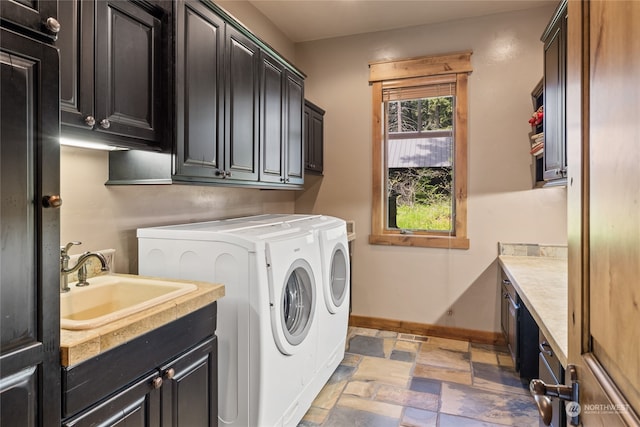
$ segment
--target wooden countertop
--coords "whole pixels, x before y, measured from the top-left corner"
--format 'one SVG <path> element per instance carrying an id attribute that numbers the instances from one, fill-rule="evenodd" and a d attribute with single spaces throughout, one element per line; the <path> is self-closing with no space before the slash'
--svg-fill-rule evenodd
<path id="1" fill-rule="evenodd" d="M 93 357 L 101 353 L 117 346 L 197 310 L 223 297 L 225 293 L 224 285 L 193 281 L 184 281 L 167 279 L 163 278 L 164 281 L 173 281 L 193 283 L 198 287 L 196 290 L 166 302 L 144 310 L 121 319 L 96 328 L 85 330 L 69 330 L 61 329 L 61 366 L 71 366 Z M 123 274 L 115 274 L 119 276 L 130 276 Z M 145 276 L 131 276 L 133 277 L 147 277 Z"/>
<path id="2" fill-rule="evenodd" d="M 499 255 L 499 262 L 507 276 L 511 281 L 526 306 L 556 354 L 563 367 L 567 368 L 568 340 L 568 291 L 567 260 L 556 258 L 537 256 L 523 256 Z"/>

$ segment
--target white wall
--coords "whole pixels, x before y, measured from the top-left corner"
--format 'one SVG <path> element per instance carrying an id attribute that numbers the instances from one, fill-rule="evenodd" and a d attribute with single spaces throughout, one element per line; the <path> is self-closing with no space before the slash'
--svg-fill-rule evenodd
<path id="1" fill-rule="evenodd" d="M 61 193 L 64 201 L 61 211 L 61 244 L 74 240 L 83 241 L 83 246 L 72 249 L 72 253 L 111 248 L 116 249 L 116 272 L 137 273 L 137 250 L 136 229 L 140 227 L 217 219 L 221 218 L 266 213 L 293 213 L 295 191 L 267 191 L 200 186 L 179 185 L 105 186 L 108 176 L 108 154 L 103 151 L 61 147 Z M 289 59 L 293 59 L 294 45 L 269 21 L 256 9 L 247 2 L 224 1 L 219 4 L 236 18 L 251 28 L 261 38 Z"/>
<path id="2" fill-rule="evenodd" d="M 566 244 L 566 188 L 532 189 L 528 120 L 533 110 L 530 93 L 542 76 L 543 68 L 542 44 L 539 39 L 554 11 L 554 6 L 427 26 L 296 44 L 297 65 L 307 72 L 306 97 L 325 109 L 325 177 L 306 177 L 305 193 L 297 194 L 296 211 L 329 214 L 355 220 L 357 235 L 355 243 L 353 267 L 353 314 L 490 331 L 499 331 L 497 241 Z M 474 70 L 469 79 L 469 163 L 468 222 L 469 250 L 455 250 L 368 245 L 371 207 L 371 90 L 368 84 L 368 63 L 372 61 L 405 58 L 459 51 L 473 49 L 472 62 Z"/>

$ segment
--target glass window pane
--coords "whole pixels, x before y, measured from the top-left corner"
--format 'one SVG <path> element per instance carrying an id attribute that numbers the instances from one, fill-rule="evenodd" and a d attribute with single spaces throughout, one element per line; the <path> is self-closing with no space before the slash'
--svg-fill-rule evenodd
<path id="1" fill-rule="evenodd" d="M 445 96 L 419 99 L 386 102 L 387 146 L 386 160 L 387 228 L 420 231 L 431 231 L 454 232 L 453 170 L 454 150 L 453 123 L 454 96 Z"/>

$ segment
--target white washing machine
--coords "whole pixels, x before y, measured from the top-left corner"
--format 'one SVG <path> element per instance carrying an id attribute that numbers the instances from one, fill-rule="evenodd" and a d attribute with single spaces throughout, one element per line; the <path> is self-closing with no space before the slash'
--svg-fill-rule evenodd
<path id="1" fill-rule="evenodd" d="M 318 335 L 317 374 L 314 382 L 318 391 L 323 387 L 344 357 L 348 327 L 350 300 L 350 265 L 346 221 L 340 218 L 322 215 L 290 214 L 271 214 L 253 217 L 267 223 L 286 223 L 309 230 L 313 231 L 317 238 L 319 244 L 321 260 L 322 280 L 318 280 Z"/>
<path id="2" fill-rule="evenodd" d="M 319 297 L 317 283 L 321 277 L 321 262 L 316 233 L 288 223 L 268 224 L 253 221 L 223 220 L 211 222 L 139 229 L 139 274 L 223 283 L 226 295 L 218 303 L 219 373 L 219 425 L 243 427 L 295 426 L 305 414 L 319 390 L 316 383 L 318 332 L 317 310 Z"/>

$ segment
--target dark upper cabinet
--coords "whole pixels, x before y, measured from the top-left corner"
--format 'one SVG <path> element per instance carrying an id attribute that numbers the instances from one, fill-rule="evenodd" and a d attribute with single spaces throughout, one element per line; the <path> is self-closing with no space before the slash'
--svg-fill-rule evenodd
<path id="1" fill-rule="evenodd" d="M 10 23 L 19 26 L 21 30 L 29 33 L 29 35 L 39 36 L 54 41 L 61 28 L 57 18 L 58 0 L 2 0 L 0 3 L 0 17 Z M 63 4 L 66 0 L 59 2 Z"/>
<path id="2" fill-rule="evenodd" d="M 175 61 L 175 138 L 172 149 L 161 153 L 121 152 L 110 152 L 110 178 L 107 184 L 166 183 L 179 182 L 271 188 L 299 188 L 303 182 L 304 164 L 303 129 L 304 76 L 281 57 L 213 3 L 194 0 L 179 0 L 174 3 L 175 25 L 172 30 L 176 42 L 172 57 Z"/>
<path id="3" fill-rule="evenodd" d="M 59 211 L 53 207 L 59 199 L 49 197 L 59 195 L 59 183 L 58 54 L 56 48 L 0 27 L 0 232 L 2 239 L 0 258 L 0 311 L 2 315 L 0 341 L 0 426 L 59 426 L 60 415 L 59 296 Z"/>
<path id="4" fill-rule="evenodd" d="M 565 112 L 566 88 L 566 57 L 567 35 L 567 12 L 566 1 L 562 1 L 542 37 L 544 44 L 544 133 L 545 137 L 543 179 L 547 181 L 562 179 L 566 177 L 567 168 L 566 149 L 566 116 Z"/>
<path id="5" fill-rule="evenodd" d="M 260 83 L 261 87 L 260 94 L 261 105 L 260 110 L 261 125 L 260 136 L 261 161 L 260 180 L 264 182 L 269 182 L 299 185 L 303 184 L 303 147 L 302 143 L 303 121 L 302 109 L 303 99 L 303 80 L 287 70 L 284 65 L 265 52 L 261 52 Z"/>
<path id="6" fill-rule="evenodd" d="M 259 58 L 260 49 L 254 42 L 231 26 L 226 27 L 225 88 L 225 176 L 235 180 L 258 181 L 259 144 L 259 86 L 258 81 L 260 59 Z"/>
<path id="7" fill-rule="evenodd" d="M 177 177 L 225 178 L 221 173 L 224 169 L 224 122 L 223 83 L 224 21 L 204 5 L 196 2 L 178 2 L 176 13 L 176 112 L 175 173 Z"/>
<path id="8" fill-rule="evenodd" d="M 303 141 L 304 119 L 303 111 L 304 97 L 304 80 L 297 75 L 287 71 L 286 76 L 285 95 L 286 121 L 285 133 L 286 151 L 286 158 L 285 183 L 289 184 L 302 185 L 304 181 L 304 150 Z"/>
<path id="9" fill-rule="evenodd" d="M 59 14 L 61 28 L 58 43 L 62 60 L 61 77 L 61 117 L 63 134 L 93 140 L 103 140 L 120 146 L 148 148 L 161 145 L 163 118 L 162 110 L 166 100 L 163 94 L 167 78 L 166 70 L 161 69 L 166 54 L 163 48 L 164 31 L 163 21 L 166 11 L 149 3 L 111 0 L 103 1 L 88 1 L 70 0 L 62 2 Z"/>
<path id="10" fill-rule="evenodd" d="M 261 119 L 260 128 L 260 142 L 261 158 L 260 181 L 280 183 L 285 181 L 285 120 L 285 106 L 284 102 L 285 90 L 285 66 L 263 51 L 261 55 L 260 78 L 261 91 L 260 89 L 261 102 L 260 115 Z"/>
<path id="11" fill-rule="evenodd" d="M 305 168 L 307 172 L 315 174 L 323 174 L 323 154 L 324 126 L 323 124 L 325 111 L 316 105 L 306 100 L 305 99 L 304 115 L 305 133 L 304 131 L 305 151 Z"/>

